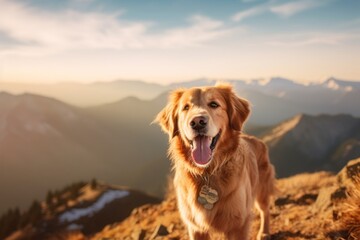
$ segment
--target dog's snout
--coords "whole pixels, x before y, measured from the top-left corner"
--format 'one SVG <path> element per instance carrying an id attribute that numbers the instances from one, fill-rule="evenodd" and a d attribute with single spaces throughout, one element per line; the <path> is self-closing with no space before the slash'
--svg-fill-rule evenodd
<path id="1" fill-rule="evenodd" d="M 205 128 L 208 122 L 208 117 L 204 116 L 196 116 L 198 117 L 194 117 L 190 122 L 190 125 L 192 129 L 196 130 L 200 130 Z"/>

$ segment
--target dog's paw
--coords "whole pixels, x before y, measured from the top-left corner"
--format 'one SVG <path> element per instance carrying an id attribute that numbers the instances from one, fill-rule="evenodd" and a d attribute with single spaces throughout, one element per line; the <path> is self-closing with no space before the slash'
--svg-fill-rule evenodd
<path id="1" fill-rule="evenodd" d="M 262 233 L 263 234 L 259 234 L 257 237 L 257 240 L 271 240 L 271 235 L 270 234 Z"/>

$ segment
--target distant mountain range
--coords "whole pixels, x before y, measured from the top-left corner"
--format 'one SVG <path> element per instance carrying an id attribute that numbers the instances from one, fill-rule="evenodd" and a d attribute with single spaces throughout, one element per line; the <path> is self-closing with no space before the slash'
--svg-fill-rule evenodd
<path id="1" fill-rule="evenodd" d="M 0 200 L 0 214 L 9 207 L 26 207 L 33 198 L 41 199 L 48 189 L 57 188 L 67 182 L 92 179 L 94 177 L 114 184 L 125 185 L 161 196 L 169 173 L 170 163 L 167 159 L 167 136 L 161 132 L 158 126 L 150 124 L 156 115 L 165 104 L 167 99 L 167 89 L 162 88 L 148 101 L 135 96 L 129 96 L 115 102 L 88 107 L 76 107 L 53 98 L 28 93 L 17 95 L 0 92 L 0 187 L 2 196 Z M 248 82 L 233 81 L 234 86 L 239 94 L 251 100 L 253 107 L 252 116 L 246 126 L 246 131 L 264 138 L 269 146 L 272 160 L 276 166 L 278 176 L 281 177 L 304 171 L 314 171 L 320 169 L 337 170 L 349 160 L 360 155 L 359 118 L 348 115 L 333 115 L 344 112 L 358 116 L 360 110 L 358 106 L 360 96 L 358 84 L 332 79 L 323 84 L 304 86 L 285 79 L 275 78 L 266 82 L 259 80 Z M 184 87 L 203 85 L 212 85 L 215 81 L 204 79 L 185 83 Z M 279 85 L 286 90 L 279 92 Z M 121 82 L 117 82 L 118 86 L 124 86 Z M 174 84 L 171 88 L 181 87 Z M 139 86 L 147 83 L 138 82 Z M 317 115 L 324 113 L 332 115 Z"/>
<path id="2" fill-rule="evenodd" d="M 251 119 L 252 123 L 258 125 L 272 125 L 291 117 L 298 113 L 317 114 L 327 113 L 330 114 L 351 114 L 355 116 L 360 116 L 360 108 L 357 106 L 360 101 L 360 82 L 354 82 L 337 79 L 332 77 L 321 83 L 315 83 L 306 85 L 300 84 L 288 79 L 276 77 L 268 79 L 256 79 L 248 81 L 238 80 L 223 80 L 233 84 L 238 94 L 250 100 L 254 109 Z M 167 99 L 165 93 L 173 89 L 181 87 L 188 87 L 208 85 L 213 85 L 218 81 L 213 79 L 199 79 L 193 81 L 162 85 L 138 81 L 122 80 L 111 82 L 98 82 L 90 84 L 67 83 L 51 84 L 31 84 L 9 83 L 1 83 L 0 90 L 16 93 L 29 92 L 47 96 L 54 97 L 62 101 L 78 106 L 98 106 L 104 104 L 109 104 L 128 97 L 135 97 L 139 99 L 152 101 L 155 98 L 164 105 Z M 162 94 L 163 98 L 157 97 Z"/>

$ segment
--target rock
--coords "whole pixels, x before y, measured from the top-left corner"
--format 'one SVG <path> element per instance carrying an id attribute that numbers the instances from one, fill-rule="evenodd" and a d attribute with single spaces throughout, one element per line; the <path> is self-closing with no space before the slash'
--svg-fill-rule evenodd
<path id="1" fill-rule="evenodd" d="M 139 228 L 135 230 L 132 234 L 132 236 L 131 234 L 133 240 L 144 240 L 146 233 L 146 231 L 142 229 Z"/>
<path id="2" fill-rule="evenodd" d="M 346 191 L 346 187 L 340 187 L 334 191 L 331 195 L 331 200 L 334 201 L 342 200 L 346 199 L 347 196 Z"/>
<path id="3" fill-rule="evenodd" d="M 155 228 L 155 230 L 150 238 L 150 239 L 154 239 L 158 236 L 165 236 L 169 234 L 168 230 L 167 229 L 164 225 L 161 224 L 159 225 Z"/>
<path id="4" fill-rule="evenodd" d="M 353 185 L 355 182 L 356 175 L 360 177 L 360 158 L 358 158 L 348 162 L 346 166 L 339 172 L 337 176 L 338 178 L 338 182 L 342 185 L 348 185 L 350 182 L 350 185 Z"/>

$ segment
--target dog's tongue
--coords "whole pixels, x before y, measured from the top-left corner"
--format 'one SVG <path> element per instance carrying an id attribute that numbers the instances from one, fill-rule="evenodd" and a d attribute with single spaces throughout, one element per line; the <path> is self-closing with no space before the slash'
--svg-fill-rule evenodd
<path id="1" fill-rule="evenodd" d="M 197 136 L 193 141 L 192 157 L 194 161 L 198 164 L 204 165 L 208 163 L 210 161 L 211 157 L 211 151 L 210 147 L 211 143 L 211 138 L 206 136 Z"/>

